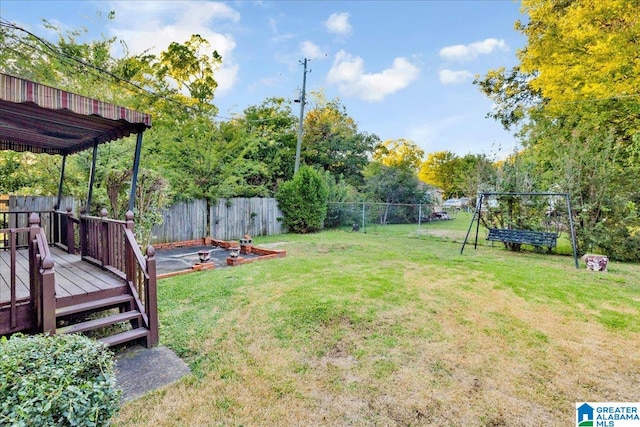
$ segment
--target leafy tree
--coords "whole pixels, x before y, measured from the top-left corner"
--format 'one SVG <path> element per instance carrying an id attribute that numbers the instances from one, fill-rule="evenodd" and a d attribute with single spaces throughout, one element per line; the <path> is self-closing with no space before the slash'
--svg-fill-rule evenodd
<path id="1" fill-rule="evenodd" d="M 308 166 L 302 166 L 292 180 L 286 182 L 281 185 L 276 195 L 277 200 L 280 208 L 284 214 L 284 224 L 292 231 L 298 233 L 306 233 L 319 231 L 322 227 L 327 214 L 328 188 L 322 173 Z"/>
<path id="2" fill-rule="evenodd" d="M 498 169 L 496 164 L 484 154 L 468 154 L 459 159 L 459 167 L 454 180 L 456 187 L 456 192 L 469 198 L 475 200 L 479 191 L 485 191 L 495 189 Z"/>
<path id="3" fill-rule="evenodd" d="M 624 0 L 601 2 L 582 0 L 556 2 L 548 0 L 523 0 L 522 8 L 529 18 L 526 23 L 518 22 L 515 27 L 527 37 L 528 45 L 518 53 L 520 64 L 509 73 L 503 70 L 491 71 L 483 78 L 477 79 L 476 83 L 497 105 L 494 116 L 507 126 L 518 129 L 525 151 L 523 155 L 535 161 L 539 188 L 563 188 L 570 192 L 577 217 L 578 233 L 581 250 L 602 250 L 617 259 L 638 259 L 640 255 L 635 237 L 639 218 L 635 206 L 638 196 L 636 181 L 640 136 L 640 105 L 637 101 L 637 78 L 640 68 L 637 58 L 637 44 L 640 34 L 632 3 Z"/>
<path id="4" fill-rule="evenodd" d="M 532 75 L 531 87 L 548 100 L 550 106 L 564 111 L 567 102 L 631 95 L 637 94 L 637 77 L 640 73 L 640 64 L 637 60 L 637 45 L 640 35 L 640 29 L 637 18 L 637 5 L 627 0 L 609 0 L 604 2 L 589 0 L 561 1 L 541 0 L 523 0 L 522 9 L 528 16 L 527 23 L 517 22 L 516 27 L 527 37 L 528 45 L 518 53 L 523 72 Z"/>
<path id="5" fill-rule="evenodd" d="M 271 193 L 277 189 L 278 184 L 290 179 L 293 175 L 294 164 L 297 136 L 297 119 L 293 114 L 290 107 L 284 98 L 268 98 L 260 105 L 247 107 L 244 111 L 244 116 L 233 121 L 233 125 L 243 129 L 247 142 L 253 145 L 252 150 L 247 154 L 246 159 L 265 165 L 268 171 L 268 181 L 264 184 Z"/>
<path id="6" fill-rule="evenodd" d="M 111 210 L 111 216 L 115 218 L 120 218 L 124 217 L 123 212 L 124 210 L 126 212 L 127 205 L 125 205 L 126 189 L 131 179 L 131 175 L 132 171 L 128 169 L 124 169 L 120 170 L 112 169 L 107 174 L 105 178 L 105 185 Z"/>
<path id="7" fill-rule="evenodd" d="M 328 102 L 321 93 L 313 93 L 310 99 L 315 99 L 315 104 L 307 113 L 304 120 L 304 133 L 301 154 L 302 161 L 306 164 L 329 171 L 335 176 L 342 175 L 346 181 L 355 186 L 360 186 L 363 182 L 363 169 L 369 162 L 369 157 L 380 140 L 377 136 L 359 132 L 355 121 L 347 114 L 346 109 L 337 98 Z"/>
<path id="8" fill-rule="evenodd" d="M 328 190 L 328 206 L 327 215 L 324 222 L 325 227 L 336 227 L 340 225 L 351 224 L 358 222 L 359 216 L 355 216 L 353 211 L 350 207 L 354 206 L 354 203 L 362 202 L 363 196 L 356 188 L 349 184 L 340 176 L 336 178 L 329 172 L 325 170 L 325 178 Z"/>
<path id="9" fill-rule="evenodd" d="M 477 85 L 482 92 L 494 102 L 494 108 L 486 116 L 492 118 L 500 122 L 505 129 L 509 130 L 518 128 L 534 107 L 541 105 L 542 101 L 539 91 L 536 91 L 531 85 L 532 75 L 522 72 L 518 65 L 507 71 L 504 67 L 495 70 L 491 70 L 484 76 L 476 78 L 473 83 Z"/>
<path id="10" fill-rule="evenodd" d="M 152 227 L 156 224 L 162 224 L 163 219 L 162 212 L 166 205 L 167 201 L 166 180 L 157 173 L 148 169 L 143 168 L 139 170 L 138 181 L 136 188 L 136 197 L 138 201 L 136 208 L 136 229 L 139 239 L 145 247 L 150 244 Z"/>
<path id="11" fill-rule="evenodd" d="M 401 138 L 396 140 L 387 140 L 377 146 L 373 154 L 373 160 L 381 163 L 386 166 L 398 167 L 417 172 L 421 166 L 424 154 L 424 151 L 421 149 L 412 141 Z"/>
<path id="12" fill-rule="evenodd" d="M 155 96 L 135 86 L 137 81 L 148 83 L 152 74 L 149 67 L 126 67 L 134 63 L 139 65 L 145 61 L 139 58 L 126 57 L 118 61 L 109 55 L 116 38 L 102 39 L 83 43 L 78 40 L 87 33 L 86 29 L 64 31 L 45 21 L 45 25 L 58 33 L 57 43 L 50 43 L 14 25 L 3 25 L 0 29 L 0 39 L 6 49 L 0 49 L 3 60 L 0 69 L 49 85 L 106 101 L 135 108 L 141 106 L 148 107 L 142 110 L 153 113 L 156 104 L 148 101 Z M 133 137 L 100 146 L 93 197 L 94 202 L 91 213 L 96 214 L 102 207 L 116 204 L 108 201 L 105 179 L 109 170 L 122 170 L 131 166 L 133 159 L 121 154 L 131 153 L 134 142 Z M 65 190 L 80 198 L 86 197 L 91 158 L 90 150 L 69 157 L 65 177 Z M 37 175 L 37 182 L 43 190 L 39 194 L 55 194 L 59 172 Z M 51 156 L 39 155 L 31 162 L 33 171 L 48 171 Z M 28 159 L 34 155 L 20 152 L 17 156 Z M 153 64 L 153 56 L 146 55 L 146 65 Z M 118 73 L 126 69 L 130 73 L 123 77 Z M 22 191 L 38 192 L 23 186 Z M 57 157 L 54 164 L 60 164 Z M 127 77 L 131 79 L 131 84 L 127 82 Z"/>
<path id="13" fill-rule="evenodd" d="M 387 166 L 373 161 L 366 170 L 366 183 L 365 187 L 372 200 L 377 202 L 415 204 L 423 202 L 424 196 L 420 182 L 414 173 L 401 167 L 393 166 Z"/>
<path id="14" fill-rule="evenodd" d="M 624 137 L 616 134 L 615 129 L 584 120 L 579 115 L 570 120 L 567 116 L 558 127 L 558 120 L 544 122 L 540 119 L 530 135 L 535 142 L 527 154 L 537 162 L 537 174 L 546 188 L 556 188 L 571 195 L 576 218 L 578 243 L 581 251 L 604 251 L 612 258 L 630 260 L 640 258 L 640 241 L 636 231 L 640 220 L 636 208 L 640 195 L 637 189 L 636 178 L 640 171 L 640 165 L 637 152 L 630 145 L 623 143 Z"/>
<path id="15" fill-rule="evenodd" d="M 24 156 L 18 153 L 11 151 L 0 152 L 0 194 L 16 193 L 25 187 L 30 187 L 37 182 L 37 176 L 31 172 L 27 166 L 29 158 L 33 158 L 33 155 L 28 156 Z"/>
<path id="16" fill-rule="evenodd" d="M 423 187 L 413 171 L 409 170 L 402 166 L 387 166 L 381 163 L 375 162 L 371 162 L 365 171 L 365 190 L 371 200 L 375 202 L 382 202 L 386 204 L 384 210 L 379 219 L 380 223 L 384 224 L 388 222 L 390 213 L 390 204 L 419 204 L 426 201 L 426 195 Z"/>
<path id="17" fill-rule="evenodd" d="M 209 56 L 206 51 L 210 45 L 208 41 L 195 33 L 189 40 L 184 43 L 173 42 L 160 55 L 157 73 L 158 78 L 163 79 L 169 78 L 175 82 L 181 91 L 184 86 L 188 91 L 188 96 L 182 101 L 189 102 L 196 101 L 200 104 L 206 104 L 213 100 L 217 83 L 214 78 L 214 73 L 220 66 L 222 59 L 215 49 Z"/>
<path id="18" fill-rule="evenodd" d="M 451 197 L 457 193 L 457 189 L 454 182 L 460 161 L 459 157 L 453 153 L 448 151 L 441 151 L 428 154 L 426 159 L 422 164 L 418 175 L 420 179 L 426 183 L 434 186 L 443 190 L 446 197 Z"/>

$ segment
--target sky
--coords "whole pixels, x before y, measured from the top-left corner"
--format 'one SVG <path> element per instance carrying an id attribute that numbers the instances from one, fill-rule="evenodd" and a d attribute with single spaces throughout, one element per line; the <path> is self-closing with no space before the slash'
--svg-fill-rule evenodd
<path id="1" fill-rule="evenodd" d="M 219 85 L 214 99 L 221 121 L 239 114 L 247 107 L 260 104 L 269 97 L 299 98 L 303 83 L 303 60 L 307 58 L 306 92 L 321 91 L 328 100 L 338 98 L 350 117 L 356 121 L 359 131 L 377 135 L 382 140 L 405 138 L 416 143 L 426 154 L 446 150 L 461 156 L 471 153 L 500 158 L 513 151 L 517 140 L 497 122 L 486 117 L 493 103 L 472 84 L 474 77 L 503 66 L 508 68 L 518 64 L 516 52 L 526 44 L 525 38 L 514 29 L 515 22 L 522 18 L 519 2 L 510 0 L 420 0 L 334 1 L 252 0 L 223 2 L 205 1 L 114 1 L 0 0 L 0 17 L 25 28 L 44 38 L 55 41 L 55 34 L 42 25 L 43 18 L 65 30 L 87 28 L 87 40 L 116 36 L 124 41 L 133 55 L 147 50 L 157 54 L 173 42 L 185 42 L 193 33 L 203 36 L 222 57 L 223 64 L 215 76 Z M 291 102 L 294 115 L 299 116 L 300 104 Z M 111 11 L 115 11 L 115 20 L 103 18 Z"/>

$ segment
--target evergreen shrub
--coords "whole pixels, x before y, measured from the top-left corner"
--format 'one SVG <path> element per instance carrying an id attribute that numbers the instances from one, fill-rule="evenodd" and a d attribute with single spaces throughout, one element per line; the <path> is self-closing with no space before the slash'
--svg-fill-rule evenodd
<path id="1" fill-rule="evenodd" d="M 102 344 L 81 335 L 60 335 L 52 336 L 40 335 L 28 336 L 17 334 L 8 339 L 4 337 L 0 340 L 0 425 L 21 426 L 108 426 L 112 417 L 119 411 L 120 390 L 116 389 L 113 358 L 110 351 Z"/>
<path id="2" fill-rule="evenodd" d="M 303 165 L 293 179 L 282 184 L 279 188 L 276 197 L 280 208 L 284 214 L 284 225 L 288 227 L 291 232 L 304 233 L 315 232 L 321 229 L 327 214 L 328 190 L 327 184 L 322 174 L 311 167 Z"/>

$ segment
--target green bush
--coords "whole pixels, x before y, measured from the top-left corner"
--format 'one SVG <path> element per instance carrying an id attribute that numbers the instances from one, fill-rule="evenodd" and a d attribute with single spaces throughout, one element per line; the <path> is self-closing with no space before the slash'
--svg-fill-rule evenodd
<path id="1" fill-rule="evenodd" d="M 109 420 L 119 409 L 120 391 L 115 388 L 114 362 L 111 353 L 104 345 L 80 335 L 41 336 L 26 336 L 18 334 L 9 339 L 3 337 L 0 341 L 0 425 L 23 426 L 102 426 L 109 425 Z"/>
<path id="2" fill-rule="evenodd" d="M 288 227 L 290 231 L 298 233 L 305 233 L 317 231 L 321 229 L 327 213 L 328 191 L 327 184 L 322 174 L 308 166 L 302 166 L 293 179 L 282 184 L 278 190 L 276 197 L 280 208 L 284 214 L 284 225 Z"/>

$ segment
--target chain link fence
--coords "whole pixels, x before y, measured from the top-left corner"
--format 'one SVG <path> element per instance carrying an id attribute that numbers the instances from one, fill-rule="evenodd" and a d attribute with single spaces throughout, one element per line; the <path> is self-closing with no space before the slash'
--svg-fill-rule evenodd
<path id="1" fill-rule="evenodd" d="M 403 204 L 360 202 L 333 202 L 328 204 L 328 210 L 324 225 L 324 229 L 349 228 L 355 231 L 374 231 L 379 228 L 387 225 L 412 224 L 419 230 L 421 224 L 442 219 L 449 219 L 449 215 L 445 212 L 435 211 L 432 204 Z"/>

